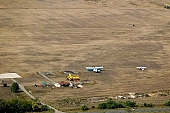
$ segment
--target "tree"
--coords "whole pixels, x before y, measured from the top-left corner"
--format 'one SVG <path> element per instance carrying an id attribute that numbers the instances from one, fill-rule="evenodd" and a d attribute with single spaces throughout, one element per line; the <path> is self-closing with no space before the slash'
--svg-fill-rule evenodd
<path id="1" fill-rule="evenodd" d="M 37 103 L 36 102 L 32 102 L 32 107 L 33 111 L 39 111 L 39 107 Z"/>
<path id="2" fill-rule="evenodd" d="M 90 109 L 86 106 L 88 105 L 83 104 L 85 105 L 82 105 L 81 110 L 83 111 L 88 110 Z"/>
<path id="3" fill-rule="evenodd" d="M 123 104 L 121 102 L 117 102 L 116 108 L 124 108 Z"/>
<path id="4" fill-rule="evenodd" d="M 36 101 L 34 100 L 21 100 L 17 99 L 7 100 L 6 101 L 2 99 L 0 99 L 0 113 L 20 113 L 31 112 L 36 111 L 34 112 L 47 111 L 49 110 L 52 111 L 52 109 L 48 109 L 50 108 L 46 105 L 38 105 Z"/>
<path id="5" fill-rule="evenodd" d="M 166 103 L 165 101 L 165 105 L 167 106 L 170 106 L 170 101 L 169 99 Z"/>
<path id="6" fill-rule="evenodd" d="M 15 82 L 12 84 L 11 91 L 15 93 L 19 90 L 19 86 L 18 83 Z"/>
<path id="7" fill-rule="evenodd" d="M 117 105 L 115 101 L 112 101 L 112 99 L 108 99 L 107 103 L 105 104 L 107 104 L 106 107 L 108 109 L 113 109 L 117 107 Z"/>
<path id="8" fill-rule="evenodd" d="M 28 112 L 32 111 L 32 101 L 24 100 L 20 100 L 19 104 L 20 108 L 21 111 Z"/>
<path id="9" fill-rule="evenodd" d="M 0 113 L 4 113 L 6 110 L 6 102 L 4 100 L 0 99 Z"/>
<path id="10" fill-rule="evenodd" d="M 116 102 L 109 98 L 106 102 L 98 104 L 98 108 L 101 109 L 111 109 L 120 108 L 124 108 L 124 107 L 121 102 Z"/>
<path id="11" fill-rule="evenodd" d="M 136 102 L 135 102 L 128 101 L 124 102 L 125 106 L 132 107 L 136 107 L 136 105 L 137 107 Z"/>
<path id="12" fill-rule="evenodd" d="M 144 103 L 144 106 L 147 107 L 153 107 L 155 106 L 151 103 Z"/>
<path id="13" fill-rule="evenodd" d="M 98 108 L 101 109 L 106 109 L 107 107 L 107 103 L 100 103 L 99 105 L 98 103 Z"/>
<path id="14" fill-rule="evenodd" d="M 121 102 L 116 102 L 111 99 L 108 99 L 106 105 L 107 103 L 107 109 L 111 109 L 120 108 L 124 108 L 124 107 Z"/>
<path id="15" fill-rule="evenodd" d="M 47 105 L 42 105 L 41 107 L 41 111 L 47 111 L 49 109 Z"/>

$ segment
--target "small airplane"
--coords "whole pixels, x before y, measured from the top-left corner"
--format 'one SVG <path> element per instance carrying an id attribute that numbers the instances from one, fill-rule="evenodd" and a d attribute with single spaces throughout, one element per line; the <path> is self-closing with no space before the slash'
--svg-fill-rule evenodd
<path id="1" fill-rule="evenodd" d="M 146 67 L 135 67 L 138 69 L 144 71 L 145 68 L 146 70 Z"/>
<path id="2" fill-rule="evenodd" d="M 101 71 L 102 68 L 103 70 L 103 66 L 96 67 L 92 66 L 91 67 L 87 67 L 85 68 L 89 71 L 93 71 L 97 73 Z"/>

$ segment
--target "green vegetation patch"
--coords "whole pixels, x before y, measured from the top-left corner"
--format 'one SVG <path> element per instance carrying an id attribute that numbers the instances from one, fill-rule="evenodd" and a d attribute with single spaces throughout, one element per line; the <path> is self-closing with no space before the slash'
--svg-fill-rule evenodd
<path id="1" fill-rule="evenodd" d="M 165 3 L 164 8 L 169 9 L 170 9 L 170 5 L 166 4 Z"/>
<path id="2" fill-rule="evenodd" d="M 51 109 L 46 105 L 42 105 L 39 101 L 35 100 L 21 100 L 17 99 L 7 100 L 0 99 L 0 113 L 19 113 L 32 112 L 36 112 L 49 111 L 47 110 L 51 111 Z"/>

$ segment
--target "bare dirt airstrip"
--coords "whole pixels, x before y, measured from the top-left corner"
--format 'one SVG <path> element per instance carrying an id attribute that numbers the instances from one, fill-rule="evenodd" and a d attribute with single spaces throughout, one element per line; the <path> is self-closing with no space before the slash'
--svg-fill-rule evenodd
<path id="1" fill-rule="evenodd" d="M 87 85 L 80 89 L 72 89 L 68 88 L 44 90 L 38 93 L 34 93 L 32 94 L 55 107 L 58 100 L 66 98 L 84 98 L 96 96 L 101 96 L 118 95 L 133 92 L 150 92 L 164 90 L 170 90 L 170 17 L 170 10 L 164 8 L 164 4 L 170 4 L 165 0 L 92 0 L 0 0 L 0 73 L 16 72 L 24 78 L 18 80 L 20 83 L 25 85 L 39 83 L 46 80 L 39 75 L 35 74 L 38 71 L 52 71 L 56 73 L 56 77 L 52 77 L 56 82 L 61 80 L 66 81 L 65 75 L 61 74 L 60 71 L 65 70 L 78 70 L 81 80 L 91 80 L 95 81 L 95 85 Z M 104 70 L 100 73 L 90 73 L 85 70 L 85 66 L 104 66 Z M 149 98 L 149 101 L 152 101 L 156 103 L 164 102 L 169 97 L 162 97 L 158 99 Z M 136 69 L 136 66 L 145 66 L 148 68 L 144 71 L 140 71 Z"/>

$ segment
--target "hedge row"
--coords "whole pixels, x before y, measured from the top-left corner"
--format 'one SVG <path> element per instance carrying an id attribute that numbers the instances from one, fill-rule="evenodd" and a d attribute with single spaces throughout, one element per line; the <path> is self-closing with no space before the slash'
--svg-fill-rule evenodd
<path id="1" fill-rule="evenodd" d="M 136 102 L 127 101 L 123 102 L 116 102 L 111 99 L 109 99 L 105 102 L 101 103 L 98 104 L 98 109 L 109 109 L 124 108 L 129 108 L 138 107 L 138 104 L 137 106 Z M 151 103 L 145 103 L 141 106 L 144 107 L 153 107 L 155 106 Z M 81 110 L 86 111 L 84 110 L 88 110 L 90 109 L 86 106 L 88 105 L 83 105 L 81 108 Z M 170 107 L 170 99 L 169 101 L 165 103 L 165 105 L 169 105 Z M 93 105 L 92 108 L 95 108 Z"/>

